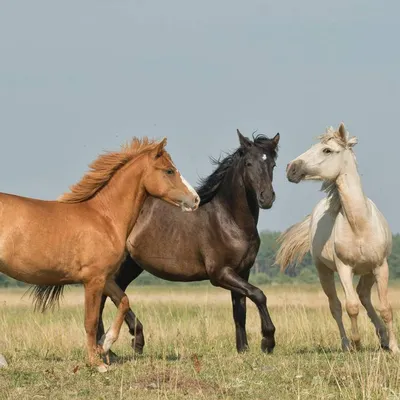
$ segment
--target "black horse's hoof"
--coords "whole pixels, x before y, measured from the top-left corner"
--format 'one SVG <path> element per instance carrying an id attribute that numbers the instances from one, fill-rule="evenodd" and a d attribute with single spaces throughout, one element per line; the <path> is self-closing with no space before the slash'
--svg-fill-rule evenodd
<path id="1" fill-rule="evenodd" d="M 140 342 L 138 341 L 134 338 L 133 340 L 132 338 L 132 347 L 134 351 L 134 353 L 138 355 L 142 355 L 143 354 L 144 342 Z"/>
<path id="2" fill-rule="evenodd" d="M 245 345 L 239 348 L 237 348 L 237 352 L 240 354 L 243 354 L 249 351 L 249 346 L 247 345 Z"/>
<path id="3" fill-rule="evenodd" d="M 275 342 L 274 338 L 266 338 L 264 337 L 261 342 L 261 350 L 265 353 L 271 354 L 272 353 L 275 346 Z"/>

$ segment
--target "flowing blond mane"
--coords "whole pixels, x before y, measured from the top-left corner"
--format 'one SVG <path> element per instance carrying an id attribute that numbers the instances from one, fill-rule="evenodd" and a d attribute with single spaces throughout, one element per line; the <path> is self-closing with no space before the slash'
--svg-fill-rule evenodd
<path id="1" fill-rule="evenodd" d="M 159 145 L 160 141 L 150 140 L 146 137 L 141 139 L 133 138 L 130 143 L 122 144 L 120 151 L 108 152 L 102 154 L 89 165 L 90 170 L 84 175 L 80 181 L 70 187 L 70 192 L 65 193 L 58 198 L 57 201 L 67 203 L 77 203 L 85 201 L 91 198 L 106 185 L 115 174 L 119 170 L 134 158 L 142 153 L 154 150 Z"/>
<path id="2" fill-rule="evenodd" d="M 355 136 L 351 137 L 347 134 L 348 135 L 344 138 L 340 135 L 339 131 L 335 129 L 332 127 L 328 127 L 325 132 L 325 133 L 319 136 L 318 137 L 318 141 L 319 139 L 321 143 L 326 144 L 329 140 L 333 139 L 338 144 L 344 148 L 350 148 L 356 144 L 357 143 L 357 139 Z"/>

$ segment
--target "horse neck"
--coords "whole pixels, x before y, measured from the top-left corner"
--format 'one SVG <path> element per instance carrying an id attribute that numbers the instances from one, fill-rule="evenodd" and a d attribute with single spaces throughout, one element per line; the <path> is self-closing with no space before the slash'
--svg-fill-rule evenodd
<path id="1" fill-rule="evenodd" d="M 114 175 L 106 186 L 90 200 L 92 206 L 109 221 L 113 224 L 119 234 L 123 236 L 122 239 L 125 241 L 138 217 L 141 208 L 147 196 L 146 191 L 142 183 L 142 179 L 143 173 L 147 165 L 145 155 L 140 155 L 118 171 Z"/>
<path id="2" fill-rule="evenodd" d="M 336 180 L 336 184 L 342 208 L 352 230 L 356 233 L 361 233 L 365 228 L 369 219 L 369 212 L 367 204 L 367 199 L 363 191 L 361 181 L 353 154 L 349 150 L 342 171 Z"/>
<path id="3" fill-rule="evenodd" d="M 218 198 L 230 212 L 237 225 L 248 234 L 251 235 L 257 230 L 258 219 L 259 215 L 259 209 L 255 193 L 248 190 L 246 190 L 241 173 L 237 169 L 233 171 L 229 171 L 220 188 Z"/>

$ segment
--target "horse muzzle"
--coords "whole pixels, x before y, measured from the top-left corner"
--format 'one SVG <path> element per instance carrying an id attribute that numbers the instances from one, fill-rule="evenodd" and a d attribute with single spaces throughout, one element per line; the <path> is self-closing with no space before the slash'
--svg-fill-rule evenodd
<path id="1" fill-rule="evenodd" d="M 286 170 L 287 179 L 291 182 L 294 183 L 299 183 L 306 175 L 305 171 L 304 170 L 304 162 L 300 160 L 299 160 L 288 164 Z"/>

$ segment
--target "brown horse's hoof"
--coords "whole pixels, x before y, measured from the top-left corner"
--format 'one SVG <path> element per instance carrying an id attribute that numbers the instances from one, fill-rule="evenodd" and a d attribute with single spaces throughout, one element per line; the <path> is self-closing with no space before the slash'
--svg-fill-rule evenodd
<path id="1" fill-rule="evenodd" d="M 275 342 L 274 338 L 266 338 L 264 337 L 261 342 L 261 350 L 265 353 L 271 354 L 272 353 L 275 346 Z"/>

